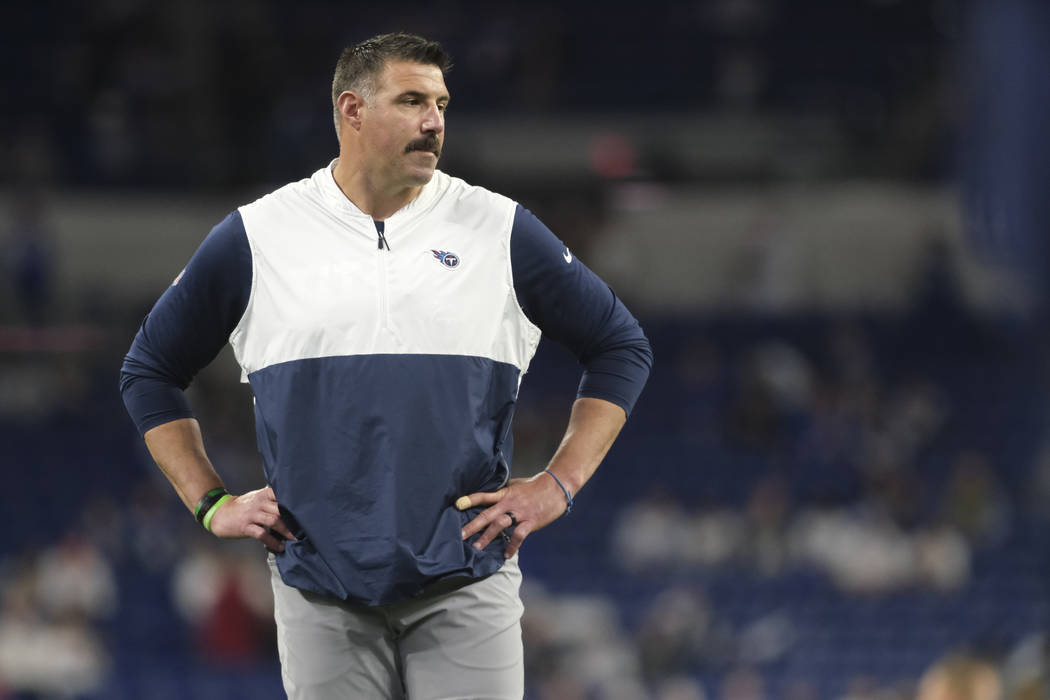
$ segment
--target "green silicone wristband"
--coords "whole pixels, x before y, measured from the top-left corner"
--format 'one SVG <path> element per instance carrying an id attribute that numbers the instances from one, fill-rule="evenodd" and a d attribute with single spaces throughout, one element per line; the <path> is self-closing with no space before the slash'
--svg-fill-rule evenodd
<path id="1" fill-rule="evenodd" d="M 218 487 L 210 490 L 201 497 L 194 509 L 194 517 L 198 522 L 202 522 L 203 518 L 207 511 L 221 496 L 227 492 L 224 487 Z"/>
<path id="2" fill-rule="evenodd" d="M 217 510 L 228 500 L 232 499 L 232 495 L 228 494 L 225 494 L 210 508 L 204 516 L 202 523 L 206 530 L 211 531 L 210 525 L 213 517 Z"/>

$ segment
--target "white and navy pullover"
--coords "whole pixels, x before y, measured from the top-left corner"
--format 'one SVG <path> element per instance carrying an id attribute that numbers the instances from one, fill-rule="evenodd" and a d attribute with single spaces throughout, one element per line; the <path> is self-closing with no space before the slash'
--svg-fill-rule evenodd
<path id="1" fill-rule="evenodd" d="M 513 201 L 437 171 L 415 200 L 384 222 L 375 222 L 350 202 L 335 183 L 330 166 L 236 210 L 211 231 L 176 282 L 161 297 L 143 323 L 122 366 L 120 391 L 141 434 L 162 423 L 193 416 L 182 391 L 228 341 L 254 393 L 258 448 L 285 521 L 297 537 L 276 560 L 283 579 L 290 586 L 371 606 L 410 598 L 434 582 L 451 576 L 485 577 L 501 567 L 504 543 L 498 538 L 480 553 L 461 540 L 460 529 L 483 508 L 459 512 L 453 504 L 460 495 L 497 489 L 507 482 L 512 451 L 511 421 L 520 381 L 543 333 L 570 348 L 585 366 L 578 396 L 607 399 L 630 412 L 648 376 L 653 355 L 639 325 L 606 284 L 580 262 L 536 217 Z"/>

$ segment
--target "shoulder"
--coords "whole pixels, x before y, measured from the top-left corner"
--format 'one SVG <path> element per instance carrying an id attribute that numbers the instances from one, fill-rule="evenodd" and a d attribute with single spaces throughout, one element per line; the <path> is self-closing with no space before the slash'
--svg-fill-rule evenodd
<path id="1" fill-rule="evenodd" d="M 310 177 L 287 184 L 239 208 L 247 238 L 252 242 L 253 248 L 285 239 L 288 231 L 312 231 L 330 226 L 335 217 L 336 208 L 333 194 L 325 189 L 322 177 L 332 177 L 326 168 L 322 168 Z"/>
<path id="2" fill-rule="evenodd" d="M 435 186 L 436 193 L 444 205 L 453 209 L 458 213 L 467 214 L 471 212 L 495 212 L 505 216 L 512 216 L 517 204 L 514 200 L 481 186 L 473 185 L 460 178 L 449 175 L 437 169 L 432 182 Z"/>
<path id="3" fill-rule="evenodd" d="M 267 214 L 286 209 L 313 205 L 318 206 L 322 204 L 324 193 L 319 184 L 319 178 L 327 172 L 327 168 L 322 168 L 309 177 L 289 183 L 250 202 L 240 206 L 238 210 L 245 216 L 252 219 L 259 214 Z"/>

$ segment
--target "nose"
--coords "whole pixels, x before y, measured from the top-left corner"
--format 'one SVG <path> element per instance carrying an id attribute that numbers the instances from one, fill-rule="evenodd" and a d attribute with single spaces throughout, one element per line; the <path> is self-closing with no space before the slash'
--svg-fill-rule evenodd
<path id="1" fill-rule="evenodd" d="M 442 133 L 444 129 L 444 115 L 436 103 L 432 103 L 429 107 L 424 115 L 421 125 L 421 131 L 433 133 L 436 135 Z"/>

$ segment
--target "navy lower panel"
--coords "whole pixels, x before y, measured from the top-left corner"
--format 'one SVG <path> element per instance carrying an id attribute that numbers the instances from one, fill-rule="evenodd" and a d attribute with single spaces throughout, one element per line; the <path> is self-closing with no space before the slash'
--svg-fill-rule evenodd
<path id="1" fill-rule="evenodd" d="M 248 375 L 256 400 L 257 437 L 268 481 L 298 542 L 288 543 L 276 562 L 287 585 L 358 603 L 383 604 L 412 597 L 429 584 L 449 576 L 485 577 L 502 566 L 504 543 L 499 538 L 482 553 L 460 539 L 460 529 L 480 508 L 461 513 L 452 505 L 460 495 L 499 488 L 507 478 L 511 448 L 509 435 L 519 373 L 513 365 L 478 357 L 435 355 L 365 355 L 308 359 L 278 364 Z"/>

